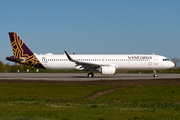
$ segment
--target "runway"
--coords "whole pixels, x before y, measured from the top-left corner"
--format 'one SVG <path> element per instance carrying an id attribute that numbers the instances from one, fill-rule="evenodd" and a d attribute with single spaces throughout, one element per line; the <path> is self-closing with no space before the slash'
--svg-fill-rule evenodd
<path id="1" fill-rule="evenodd" d="M 105 76 L 98 73 L 95 73 L 95 76 L 92 78 L 88 78 L 86 73 L 0 73 L 0 79 L 13 79 L 30 80 L 39 80 L 62 81 L 92 81 L 109 80 L 141 80 L 164 79 L 180 79 L 180 74 L 158 74 L 158 77 L 153 77 L 153 74 L 118 74 L 111 76 Z"/>

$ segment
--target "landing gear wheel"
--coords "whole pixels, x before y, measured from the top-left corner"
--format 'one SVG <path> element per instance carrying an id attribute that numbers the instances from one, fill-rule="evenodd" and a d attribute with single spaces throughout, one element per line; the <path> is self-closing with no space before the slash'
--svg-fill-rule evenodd
<path id="1" fill-rule="evenodd" d="M 153 77 L 157 77 L 159 75 L 155 74 L 154 73 Z"/>
<path id="2" fill-rule="evenodd" d="M 87 77 L 90 77 L 88 78 L 93 77 L 94 77 L 94 74 L 92 73 L 88 73 Z"/>
<path id="3" fill-rule="evenodd" d="M 153 75 L 154 73 L 153 77 L 157 77 L 159 75 L 156 74 L 156 70 L 153 70 Z"/>

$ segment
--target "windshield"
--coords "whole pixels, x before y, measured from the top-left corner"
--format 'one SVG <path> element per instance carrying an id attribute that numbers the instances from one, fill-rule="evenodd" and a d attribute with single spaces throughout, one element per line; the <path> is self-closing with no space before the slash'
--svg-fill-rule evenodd
<path id="1" fill-rule="evenodd" d="M 169 59 L 165 58 L 167 59 L 163 59 L 163 61 L 169 61 Z"/>

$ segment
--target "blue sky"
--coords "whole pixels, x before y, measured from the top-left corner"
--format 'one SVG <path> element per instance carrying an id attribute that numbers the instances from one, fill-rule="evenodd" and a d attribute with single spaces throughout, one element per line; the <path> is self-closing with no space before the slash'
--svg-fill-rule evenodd
<path id="1" fill-rule="evenodd" d="M 7 64 L 7 62 L 4 57 L 13 55 L 10 43 L 8 32 L 16 32 L 33 52 L 39 54 L 51 53 L 58 54 L 64 54 L 65 49 L 68 53 L 85 54 L 150 54 L 154 53 L 168 57 L 169 59 L 176 58 L 180 58 L 179 50 L 180 51 L 180 0 L 169 1 L 171 0 L 75 0 L 28 0 L 30 1 L 22 0 L 2 0 L 0 6 L 0 38 L 1 42 L 0 47 L 0 60 Z"/>

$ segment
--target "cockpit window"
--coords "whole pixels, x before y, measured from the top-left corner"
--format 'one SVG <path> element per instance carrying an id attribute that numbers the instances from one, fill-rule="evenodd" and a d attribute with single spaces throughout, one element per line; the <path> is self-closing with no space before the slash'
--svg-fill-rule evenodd
<path id="1" fill-rule="evenodd" d="M 163 61 L 169 61 L 169 59 L 163 59 Z"/>

